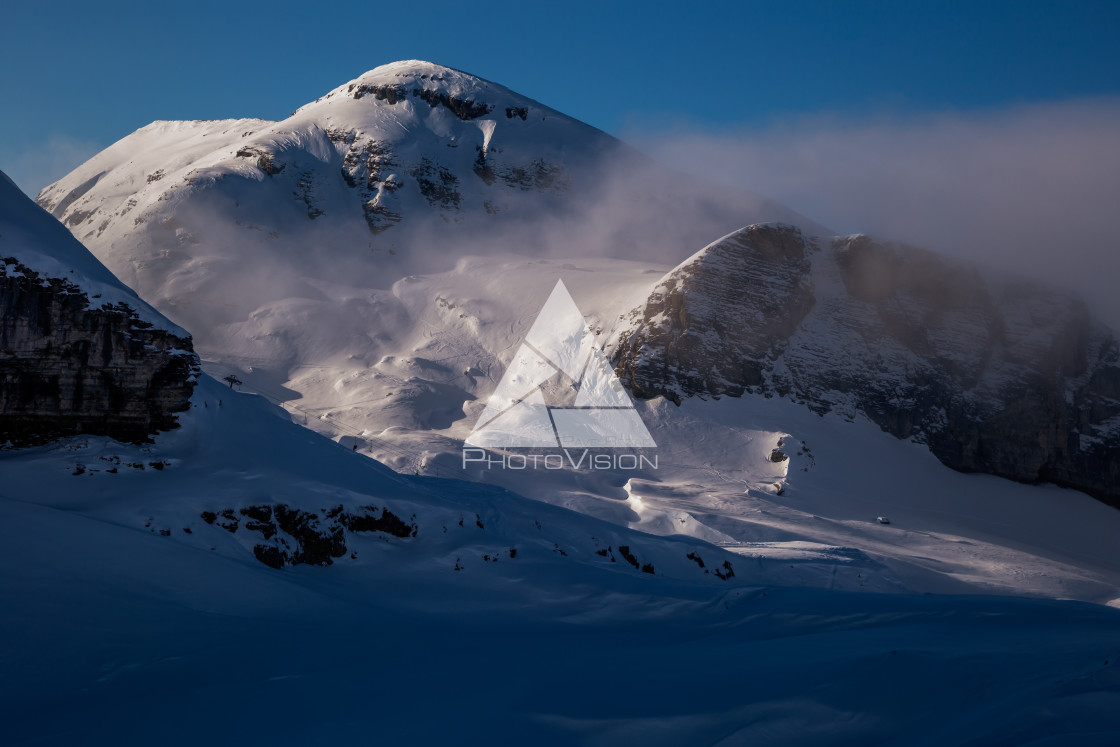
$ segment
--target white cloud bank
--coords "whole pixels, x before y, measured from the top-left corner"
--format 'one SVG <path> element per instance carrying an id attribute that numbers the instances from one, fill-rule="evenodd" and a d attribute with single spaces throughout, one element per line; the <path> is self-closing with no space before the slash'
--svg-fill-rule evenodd
<path id="1" fill-rule="evenodd" d="M 849 119 L 822 116 L 781 123 L 760 129 L 712 134 L 681 127 L 671 131 L 636 131 L 625 137 L 669 165 L 733 185 L 745 187 L 785 203 L 841 233 L 864 232 L 908 242 L 1009 269 L 1079 290 L 1114 327 L 1120 327 L 1120 99 L 1110 98 L 1023 106 L 979 113 Z"/>

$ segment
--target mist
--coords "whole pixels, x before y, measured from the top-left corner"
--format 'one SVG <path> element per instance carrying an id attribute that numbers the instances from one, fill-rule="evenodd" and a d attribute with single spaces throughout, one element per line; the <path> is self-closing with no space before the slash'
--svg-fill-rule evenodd
<path id="1" fill-rule="evenodd" d="M 819 116 L 791 119 L 760 128 L 712 133 L 685 125 L 659 129 L 636 127 L 622 137 L 668 166 L 731 186 L 748 189 L 783 203 L 839 233 L 870 233 L 880 238 L 902 241 L 1076 290 L 1105 321 L 1120 329 L 1120 230 L 1116 213 L 1120 200 L 1120 98 L 1103 98 L 1021 106 L 977 113 L 935 113 L 905 117 L 885 115 L 861 117 Z"/>
<path id="2" fill-rule="evenodd" d="M 408 202 L 388 206 L 406 215 L 402 222 L 372 234 L 362 213 L 361 196 L 338 175 L 342 158 L 306 151 L 298 140 L 281 140 L 271 146 L 275 160 L 287 167 L 264 181 L 215 170 L 174 205 L 162 200 L 103 235 L 91 225 L 85 238 L 112 270 L 170 317 L 194 333 L 201 351 L 280 361 L 316 361 L 323 351 L 347 349 L 351 338 L 380 349 L 379 335 L 393 336 L 406 322 L 387 292 L 404 277 L 449 272 L 467 255 L 500 255 L 571 260 L 590 256 L 643 261 L 651 288 L 663 272 L 724 235 L 753 222 L 792 222 L 815 236 L 860 232 L 913 244 L 1078 291 L 1111 326 L 1120 329 L 1120 299 L 1111 286 L 1120 275 L 1120 253 L 1111 214 L 1120 197 L 1120 99 L 1035 106 L 978 114 L 848 120 L 824 116 L 740 132 L 708 133 L 690 127 L 632 132 L 627 138 L 653 159 L 609 138 L 564 153 L 558 182 L 546 189 L 492 188 L 473 172 L 482 130 L 464 124 L 455 148 L 441 153 L 465 210 L 436 209 L 416 191 Z M 518 167 L 531 176 L 540 153 L 506 143 L 494 168 Z M 310 198 L 328 218 L 311 219 L 306 202 L 293 198 L 305 173 L 320 174 Z"/>

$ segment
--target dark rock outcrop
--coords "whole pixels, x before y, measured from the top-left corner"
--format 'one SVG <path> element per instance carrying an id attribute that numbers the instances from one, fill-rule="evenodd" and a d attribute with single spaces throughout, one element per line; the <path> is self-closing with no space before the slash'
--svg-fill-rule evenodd
<path id="1" fill-rule="evenodd" d="M 156 432 L 177 427 L 176 413 L 187 410 L 199 364 L 189 339 L 155 328 L 125 304 L 97 306 L 80 287 L 66 280 L 43 276 L 10 257 L 0 265 L 0 437 L 0 444 L 31 445 L 74 434 L 106 435 L 122 441 L 137 443 L 149 441 Z"/>
<path id="2" fill-rule="evenodd" d="M 432 109 L 440 105 L 462 120 L 467 121 L 485 116 L 495 109 L 493 105 L 458 96 L 441 89 L 416 86 L 409 88 L 400 84 L 350 84 L 348 91 L 354 99 L 360 99 L 366 95 L 372 95 L 377 99 L 392 105 L 405 101 L 410 95 L 427 103 Z M 429 76 L 418 76 L 425 80 Z M 439 80 L 433 76 L 432 80 Z M 511 116 L 507 110 L 507 117 Z"/>
<path id="3" fill-rule="evenodd" d="M 275 154 L 258 148 L 248 147 L 242 147 L 236 154 L 237 157 L 244 158 L 256 159 L 256 165 L 261 171 L 270 176 L 274 176 L 280 174 L 285 168 L 284 164 L 277 165 L 275 161 Z M 162 169 L 160 173 L 162 179 Z"/>
<path id="4" fill-rule="evenodd" d="M 325 511 L 308 511 L 282 504 L 249 506 L 240 509 L 240 518 L 229 508 L 220 513 L 205 511 L 201 513 L 202 519 L 233 534 L 241 527 L 260 536 L 261 540 L 253 546 L 254 557 L 263 564 L 278 569 L 286 565 L 307 565 L 326 566 L 347 555 L 346 533 L 381 533 L 401 539 L 415 537 L 419 530 L 415 521 L 407 522 L 388 509 L 369 506 L 347 511 L 341 505 Z M 242 516 L 246 522 L 240 524 Z"/>
<path id="5" fill-rule="evenodd" d="M 760 225 L 746 228 L 714 243 L 662 279 L 615 339 L 614 361 L 621 379 L 639 397 L 740 396 L 746 392 L 791 397 L 818 412 L 862 413 L 891 434 L 924 442 L 941 461 L 954 469 L 989 473 L 1025 482 L 1050 482 L 1082 490 L 1120 507 L 1120 346 L 1111 331 L 1092 320 L 1082 301 L 1026 282 L 992 280 L 972 266 L 912 247 L 876 242 L 864 236 L 843 237 L 822 248 L 790 226 Z"/>
<path id="6" fill-rule="evenodd" d="M 788 339 L 814 304 L 809 253 L 813 248 L 794 227 L 750 226 L 714 244 L 664 278 L 653 291 L 644 308 L 632 315 L 631 322 L 638 325 L 633 334 L 622 338 L 617 353 L 619 373 L 638 397 L 664 395 L 679 403 L 680 397 L 700 393 L 739 395 L 763 382 L 763 375 L 784 348 Z"/>

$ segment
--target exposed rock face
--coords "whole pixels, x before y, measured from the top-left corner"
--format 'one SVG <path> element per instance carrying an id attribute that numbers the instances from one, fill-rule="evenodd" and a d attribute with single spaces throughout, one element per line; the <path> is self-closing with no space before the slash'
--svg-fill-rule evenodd
<path id="1" fill-rule="evenodd" d="M 97 307 L 80 287 L 66 280 L 43 276 L 10 257 L 0 267 L 0 441 L 19 446 L 40 443 L 71 434 L 107 435 L 126 442 L 144 442 L 158 431 L 177 427 L 176 413 L 188 408 L 198 364 L 190 340 L 156 328 L 139 318 L 134 310 L 122 303 Z"/>
<path id="2" fill-rule="evenodd" d="M 838 238 L 822 248 L 788 225 L 750 226 L 710 245 L 660 281 L 614 339 L 614 362 L 623 381 L 640 397 L 739 396 L 747 392 L 791 397 L 818 412 L 862 413 L 891 434 L 924 442 L 946 464 L 958 470 L 986 472 L 1025 482 L 1051 482 L 1080 489 L 1120 507 L 1120 345 L 1110 330 L 1094 322 L 1079 300 L 1023 282 L 993 281 L 971 266 L 911 247 L 879 243 L 863 236 Z"/>
<path id="3" fill-rule="evenodd" d="M 262 563 L 277 569 L 287 565 L 332 565 L 334 560 L 347 555 L 346 531 L 357 533 L 382 533 L 401 539 L 416 537 L 419 529 L 414 516 L 408 523 L 387 509 L 368 506 L 348 511 L 342 505 L 320 512 L 306 511 L 283 504 L 263 504 L 240 508 L 239 515 L 231 508 L 218 513 L 208 511 L 201 514 L 202 519 L 235 535 L 241 525 L 246 531 L 259 534 L 262 541 L 253 546 L 254 557 Z"/>
<path id="4" fill-rule="evenodd" d="M 679 403 L 679 394 L 714 393 L 741 395 L 746 387 L 762 385 L 764 372 L 784 348 L 786 342 L 813 305 L 809 252 L 813 248 L 796 228 L 751 226 L 708 247 L 658 283 L 640 315 L 641 332 L 621 342 L 618 367 L 637 396 L 650 397 L 663 394 Z M 636 355 L 644 345 L 652 349 Z"/>
<path id="5" fill-rule="evenodd" d="M 354 82 L 347 85 L 347 91 L 355 99 L 359 99 L 368 94 L 372 94 L 379 100 L 386 101 L 391 105 L 405 101 L 409 94 L 426 102 L 433 108 L 441 105 L 461 120 L 467 121 L 485 116 L 495 109 L 493 105 L 458 96 L 443 90 L 433 89 L 415 85 L 410 88 L 400 84 L 375 84 Z M 446 77 L 438 72 L 434 74 L 423 73 L 417 76 L 417 84 L 428 80 L 441 81 Z M 507 119 L 512 116 L 507 107 Z"/>

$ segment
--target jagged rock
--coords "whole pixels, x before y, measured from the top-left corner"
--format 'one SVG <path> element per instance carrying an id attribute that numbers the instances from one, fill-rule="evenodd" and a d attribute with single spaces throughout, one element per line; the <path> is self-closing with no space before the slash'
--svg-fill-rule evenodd
<path id="1" fill-rule="evenodd" d="M 716 576 L 722 580 L 727 580 L 735 576 L 732 564 L 728 561 L 725 560 L 720 568 L 717 568 L 714 572 Z"/>
<path id="2" fill-rule="evenodd" d="M 259 169 L 269 176 L 274 176 L 280 174 L 285 168 L 284 164 L 275 164 L 275 154 L 257 148 L 247 147 L 243 147 L 236 152 L 236 157 L 241 158 L 256 158 L 256 164 Z M 162 171 L 156 173 L 160 173 L 162 177 Z"/>
<path id="3" fill-rule="evenodd" d="M 24 446 L 76 434 L 103 435 L 134 443 L 149 441 L 156 432 L 178 426 L 176 414 L 189 408 L 199 364 L 188 335 L 138 298 L 90 254 L 57 220 L 35 205 L 6 175 L 0 173 L 0 430 L 0 445 Z M 102 174 L 86 180 L 78 191 L 92 189 Z M 166 465 L 158 459 L 150 464 L 157 471 Z"/>
<path id="4" fill-rule="evenodd" d="M 891 434 L 924 442 L 940 460 L 954 469 L 989 473 L 1025 482 L 1047 482 L 1077 488 L 1120 507 L 1120 346 L 1112 332 L 1092 319 L 1079 299 L 1021 281 L 994 279 L 967 264 L 912 247 L 877 242 L 865 236 L 842 237 L 822 246 L 789 225 L 750 225 L 712 244 L 659 280 L 643 305 L 633 311 L 614 339 L 613 361 L 622 380 L 638 397 L 664 396 L 677 403 L 689 396 L 740 396 L 746 392 L 791 397 L 818 412 L 862 413 Z"/>
<path id="5" fill-rule="evenodd" d="M 638 397 L 650 397 L 663 394 L 679 403 L 679 396 L 704 392 L 737 396 L 763 383 L 763 374 L 772 364 L 813 305 L 809 252 L 815 247 L 794 227 L 751 226 L 716 242 L 673 271 L 654 288 L 645 306 L 631 315 L 632 335 L 621 334 L 617 357 L 620 375 Z"/>
<path id="6" fill-rule="evenodd" d="M 415 536 L 417 529 L 415 525 L 407 523 L 387 509 L 382 509 L 379 516 L 373 515 L 377 509 L 369 505 L 365 514 L 339 513 L 341 522 L 352 532 L 383 532 L 399 538 Z"/>
<path id="7" fill-rule="evenodd" d="M 462 197 L 458 190 L 459 181 L 452 171 L 445 167 L 436 164 L 426 156 L 421 158 L 421 163 L 411 171 L 411 176 L 415 179 L 421 193 L 431 206 L 439 206 L 445 209 L 459 209 Z"/>
<path id="8" fill-rule="evenodd" d="M 367 506 L 348 511 L 341 506 L 319 512 L 300 509 L 285 504 L 244 506 L 238 512 L 247 519 L 242 526 L 247 532 L 257 533 L 263 541 L 253 544 L 253 554 L 261 563 L 277 569 L 287 565 L 332 565 L 334 560 L 350 552 L 346 545 L 346 531 L 357 533 L 377 532 L 400 538 L 415 537 L 418 532 L 418 524 L 406 522 L 386 508 Z M 204 511 L 200 515 L 207 524 L 216 525 L 235 535 L 240 523 L 232 508 L 220 512 Z M 219 521 L 219 516 L 224 517 L 226 521 Z"/>
<path id="9" fill-rule="evenodd" d="M 262 563 L 275 569 L 281 569 L 287 559 L 278 547 L 269 545 L 259 544 L 253 547 L 254 556 Z"/>
<path id="10" fill-rule="evenodd" d="M 17 446 L 41 443 L 63 436 L 77 434 L 107 435 L 122 441 L 137 443 L 149 441 L 156 432 L 178 426 L 176 414 L 188 408 L 198 364 L 189 338 L 178 337 L 141 320 L 134 310 L 123 304 L 97 308 L 81 288 L 64 279 L 43 276 L 11 257 L 0 263 L 0 434 L 0 440 Z"/>
<path id="11" fill-rule="evenodd" d="M 424 101 L 432 108 L 441 106 L 452 112 L 458 118 L 465 121 L 479 118 L 488 114 L 494 109 L 493 105 L 457 95 L 444 90 L 415 86 L 410 88 L 400 84 L 378 84 L 352 83 L 346 87 L 354 99 L 359 99 L 368 94 L 391 105 L 406 101 L 409 95 Z M 445 76 L 423 74 L 416 77 L 418 81 L 432 80 L 438 82 L 443 80 Z M 507 108 L 507 118 L 511 117 L 511 109 Z M 522 113 L 521 118 L 526 119 Z"/>

